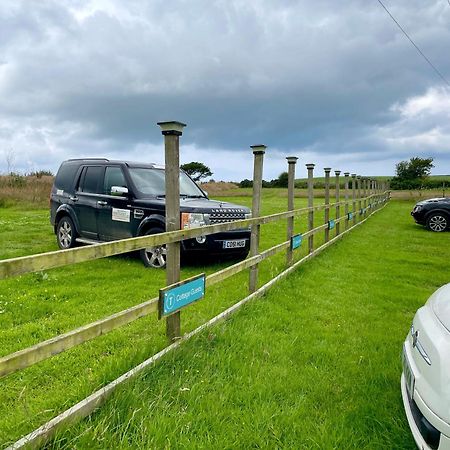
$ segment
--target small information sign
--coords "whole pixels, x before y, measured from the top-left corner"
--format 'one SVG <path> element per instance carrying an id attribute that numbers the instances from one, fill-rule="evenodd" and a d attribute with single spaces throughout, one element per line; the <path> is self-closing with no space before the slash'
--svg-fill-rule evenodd
<path id="1" fill-rule="evenodd" d="M 353 218 L 353 213 L 351 212 L 349 213 L 348 214 L 348 220 L 352 220 Z"/>
<path id="2" fill-rule="evenodd" d="M 330 229 L 330 230 L 334 228 L 335 228 L 335 220 L 329 220 L 328 225 L 328 229 Z"/>
<path id="3" fill-rule="evenodd" d="M 293 250 L 299 248 L 302 242 L 302 235 L 300 234 L 298 234 L 291 237 L 291 250 Z"/>
<path id="4" fill-rule="evenodd" d="M 160 319 L 176 312 L 194 302 L 204 297 L 205 293 L 205 273 L 199 275 L 172 285 L 160 290 L 159 295 L 159 317 Z"/>
<path id="5" fill-rule="evenodd" d="M 360 211 L 360 215 L 363 215 L 364 213 L 364 211 L 361 207 Z"/>

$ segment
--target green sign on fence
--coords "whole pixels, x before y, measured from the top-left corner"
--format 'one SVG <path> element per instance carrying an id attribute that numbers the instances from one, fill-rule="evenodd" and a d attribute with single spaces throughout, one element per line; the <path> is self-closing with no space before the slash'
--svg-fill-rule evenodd
<path id="1" fill-rule="evenodd" d="M 328 229 L 330 229 L 330 230 L 334 228 L 335 228 L 335 220 L 331 219 L 330 221 L 329 219 L 328 225 Z"/>
<path id="2" fill-rule="evenodd" d="M 194 302 L 204 297 L 205 293 L 205 273 L 199 275 L 172 285 L 160 290 L 159 297 L 159 317 L 160 319 L 176 312 Z"/>
<path id="3" fill-rule="evenodd" d="M 298 234 L 291 237 L 291 250 L 293 250 L 299 248 L 302 242 L 302 235 L 300 234 Z"/>

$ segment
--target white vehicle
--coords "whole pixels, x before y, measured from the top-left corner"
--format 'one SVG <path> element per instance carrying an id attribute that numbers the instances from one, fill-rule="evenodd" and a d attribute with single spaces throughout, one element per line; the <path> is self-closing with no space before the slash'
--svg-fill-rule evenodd
<path id="1" fill-rule="evenodd" d="M 401 386 L 403 401 L 409 425 L 416 443 L 420 449 L 450 450 L 450 283 L 439 289 L 432 295 L 424 306 L 418 310 L 414 318 L 413 323 L 403 346 L 403 372 L 401 378 Z"/>

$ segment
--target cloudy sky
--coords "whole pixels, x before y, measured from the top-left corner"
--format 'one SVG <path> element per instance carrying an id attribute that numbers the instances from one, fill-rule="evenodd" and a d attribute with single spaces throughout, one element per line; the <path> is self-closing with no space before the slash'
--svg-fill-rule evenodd
<path id="1" fill-rule="evenodd" d="M 42 0 L 38 1 L 4 0 L 0 1 L 0 172 L 45 169 L 56 170 L 61 161 L 70 157 L 96 156 L 143 161 L 163 162 L 163 140 L 156 122 L 175 119 L 188 124 L 181 139 L 181 162 L 202 161 L 212 168 L 216 180 L 238 180 L 252 177 L 251 144 L 267 144 L 264 179 L 274 178 L 286 168 L 285 155 L 299 156 L 298 176 L 305 176 L 305 163 L 316 162 L 319 176 L 324 166 L 367 175 L 393 175 L 396 162 L 415 156 L 432 156 L 435 160 L 434 174 L 450 174 L 450 89 L 425 62 L 376 0 L 271 0 Z M 386 6 L 445 78 L 450 79 L 450 3 L 446 0 L 383 0 Z"/>

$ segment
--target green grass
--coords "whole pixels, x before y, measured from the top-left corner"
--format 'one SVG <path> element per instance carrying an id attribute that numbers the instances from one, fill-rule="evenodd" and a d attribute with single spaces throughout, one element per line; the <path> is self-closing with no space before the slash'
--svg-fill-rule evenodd
<path id="1" fill-rule="evenodd" d="M 52 448 L 322 448 L 415 449 L 404 415 L 399 385 L 401 347 L 415 311 L 439 285 L 449 282 L 446 268 L 449 248 L 448 234 L 433 234 L 413 224 L 408 216 L 409 204 L 396 201 L 345 238 L 276 286 L 262 299 L 250 304 L 224 323 L 205 332 L 120 389 L 104 407 L 88 419 L 56 437 Z"/>
<path id="2" fill-rule="evenodd" d="M 398 383 L 401 342 L 415 310 L 437 286 L 446 282 L 444 266 L 449 247 L 447 235 L 435 235 L 415 226 L 408 215 L 411 204 L 397 201 L 331 249 L 271 291 L 264 300 L 256 302 L 222 325 L 211 330 L 177 352 L 118 395 L 100 412 L 57 440 L 54 446 L 85 447 L 219 447 L 278 446 L 285 447 L 342 447 L 348 438 L 354 447 L 380 448 L 379 443 L 411 443 L 401 408 Z M 137 258 L 121 256 L 77 265 L 0 282 L 0 352 L 4 355 L 153 297 L 164 284 L 164 272 L 144 269 Z M 23 371 L 0 380 L 0 443 L 7 445 L 165 346 L 163 325 L 152 315 Z M 17 209 L 0 209 L 0 221 L 10 225 L 1 228 L 0 257 L 12 257 L 56 248 L 45 210 L 34 211 L 32 216 Z M 248 274 L 242 273 L 208 291 L 207 298 L 182 313 L 183 331 L 191 330 L 246 295 Z M 285 239 L 285 222 L 262 226 L 262 247 L 267 248 Z M 261 284 L 283 268 L 284 255 L 280 255 L 261 265 Z M 284 210 L 285 204 L 276 194 L 265 192 L 263 214 Z M 205 271 L 210 274 L 226 263 L 182 267 L 183 278 Z M 252 199 L 245 196 L 229 199 L 237 203 L 249 204 Z M 296 224 L 297 231 L 305 230 L 305 217 Z M 34 237 L 30 239 L 30 216 L 33 220 Z M 297 199 L 297 207 L 304 206 L 304 200 Z M 306 251 L 303 245 L 298 257 Z M 430 264 L 434 275 L 430 280 Z"/>
<path id="3" fill-rule="evenodd" d="M 109 258 L 0 281 L 0 356 L 6 355 L 157 296 L 159 289 L 165 285 L 165 271 L 146 269 L 134 254 Z M 165 346 L 164 325 L 153 315 L 142 319 L 27 369 L 0 380 L 0 445 L 6 445 L 27 433 L 153 354 Z M 0 259 L 9 258 L 58 249 L 48 218 L 48 210 L 38 209 L 30 211 L 23 208 L 0 208 Z M 182 332 L 191 330 L 239 300 L 246 294 L 248 275 L 246 271 L 208 290 L 208 301 L 200 302 L 182 314 Z M 262 227 L 261 248 L 267 248 L 286 239 L 286 223 L 284 221 Z M 182 279 L 203 272 L 212 273 L 226 266 L 230 262 L 212 263 L 202 262 L 182 267 Z M 283 268 L 284 255 L 280 255 L 261 265 L 260 285 Z M 263 214 L 285 210 L 286 201 L 269 191 L 264 198 Z M 252 204 L 249 197 L 232 197 L 232 201 L 244 204 Z M 297 221 L 296 230 L 305 229 L 306 218 Z M 305 206 L 305 200 L 297 199 L 296 207 Z"/>

